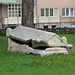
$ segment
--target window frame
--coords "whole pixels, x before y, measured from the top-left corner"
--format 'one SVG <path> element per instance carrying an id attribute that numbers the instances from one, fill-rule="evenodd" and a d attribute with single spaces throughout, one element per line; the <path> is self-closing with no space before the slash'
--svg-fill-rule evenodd
<path id="1" fill-rule="evenodd" d="M 41 8 L 41 17 L 45 17 L 45 8 Z M 44 10 L 43 14 L 44 12 L 44 16 L 42 16 L 42 9 Z"/>
<path id="2" fill-rule="evenodd" d="M 7 8 L 8 10 L 8 17 L 22 17 L 22 5 L 20 4 L 8 4 Z M 12 9 L 13 9 L 13 10 L 12 11 Z M 14 12 L 14 13 L 13 14 L 13 12 Z"/>
<path id="3" fill-rule="evenodd" d="M 75 17 L 74 13 L 75 9 L 74 7 L 73 10 L 73 16 L 71 16 L 71 8 L 68 8 L 69 10 L 69 16 L 66 16 L 66 10 L 67 8 L 62 8 L 62 17 Z M 65 9 L 65 16 L 63 16 L 63 9 Z"/>
<path id="4" fill-rule="evenodd" d="M 44 9 L 44 16 L 40 16 L 43 17 L 58 17 L 58 8 L 40 8 L 43 9 Z M 53 16 L 50 16 L 50 10 L 51 9 L 53 9 Z M 48 13 L 49 16 L 46 16 L 46 9 L 48 9 L 48 11 L 49 15 Z M 57 16 L 54 15 L 55 12 L 54 9 L 57 9 Z"/>

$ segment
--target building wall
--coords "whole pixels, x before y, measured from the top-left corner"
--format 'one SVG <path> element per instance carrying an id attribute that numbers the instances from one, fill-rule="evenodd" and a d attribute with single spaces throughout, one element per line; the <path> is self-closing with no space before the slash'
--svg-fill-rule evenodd
<path id="1" fill-rule="evenodd" d="M 66 18 L 62 17 L 62 8 L 75 8 L 75 0 L 37 0 L 37 4 L 38 12 L 38 16 L 42 15 L 41 14 L 41 8 L 58 8 L 58 17 L 60 17 L 61 15 L 62 19 L 61 17 L 61 22 L 63 22 L 67 21 L 67 22 L 71 21 L 75 21 L 75 17 L 72 18 L 68 17 Z"/>
<path id="2" fill-rule="evenodd" d="M 0 22 L 2 22 L 2 5 L 0 5 Z"/>
<path id="3" fill-rule="evenodd" d="M 35 12 L 34 17 L 34 23 L 39 23 L 37 27 L 42 26 L 42 29 L 44 25 L 48 25 L 48 23 L 50 28 L 51 26 L 49 25 L 55 24 L 53 25 L 57 24 L 55 25 L 60 25 L 60 22 L 71 22 L 75 21 L 75 17 L 62 17 L 62 8 L 75 8 L 75 0 L 37 0 L 37 3 L 34 4 L 34 12 L 35 10 L 34 14 Z M 4 19 L 3 20 L 3 24 L 21 24 L 21 17 L 19 18 L 16 17 L 16 18 L 11 17 L 7 18 L 8 16 L 7 10 L 7 6 L 5 5 L 3 5 L 2 8 L 2 16 Z M 58 8 L 58 16 L 54 17 L 41 17 L 41 8 Z M 18 4 L 21 3 L 22 5 L 22 0 L 14 0 L 17 2 L 14 2 Z"/>
<path id="4" fill-rule="evenodd" d="M 9 18 L 4 18 L 3 21 L 3 25 L 7 26 L 8 25 L 16 24 L 17 25 L 21 25 L 21 17 L 16 18 L 18 17 L 7 17 Z"/>
<path id="5" fill-rule="evenodd" d="M 5 3 L 14 4 L 22 4 L 22 0 L 0 0 L 0 3 L 4 3 L 5 5 Z"/>
<path id="6" fill-rule="evenodd" d="M 75 8 L 75 0 L 37 0 L 37 12 L 38 10 L 37 14 L 38 20 L 37 18 L 37 23 L 36 28 L 39 28 L 37 27 L 42 28 L 45 26 L 48 26 L 50 29 L 52 25 L 57 25 L 57 26 L 65 24 L 63 25 L 73 24 L 70 22 L 74 22 L 75 21 L 75 17 L 63 17 L 62 14 L 62 8 Z M 56 17 L 48 17 L 44 16 L 46 17 L 42 16 L 41 15 L 41 8 L 58 8 L 58 16 Z"/>
<path id="7" fill-rule="evenodd" d="M 2 18 L 7 18 L 8 16 L 7 5 L 2 5 Z"/>
<path id="8" fill-rule="evenodd" d="M 58 8 L 59 9 L 58 12 L 59 10 L 59 15 L 62 16 L 62 8 L 73 8 L 74 7 L 75 9 L 75 0 L 37 0 L 38 12 L 38 16 L 42 15 L 39 13 L 41 12 L 40 9 L 43 8 Z"/>
<path id="9" fill-rule="evenodd" d="M 22 5 L 20 4 L 3 4 L 2 7 L 2 22 L 4 27 L 6 27 L 8 25 L 15 24 L 19 25 L 20 23 L 20 26 L 22 21 L 21 18 L 22 14 L 21 11 L 22 13 L 21 8 Z"/>

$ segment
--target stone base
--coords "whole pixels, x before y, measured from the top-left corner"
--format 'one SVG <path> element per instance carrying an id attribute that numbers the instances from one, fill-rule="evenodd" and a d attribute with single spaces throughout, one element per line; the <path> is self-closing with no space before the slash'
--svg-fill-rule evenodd
<path id="1" fill-rule="evenodd" d="M 60 54 L 68 54 L 68 51 L 72 49 L 73 46 L 69 44 L 67 46 L 67 41 L 66 37 L 64 37 L 60 38 L 57 34 L 49 32 L 39 30 L 27 27 L 21 26 L 20 26 L 16 27 L 16 28 L 12 30 L 13 29 L 8 28 L 7 31 L 6 35 L 8 36 L 8 51 L 16 51 L 21 52 L 27 54 L 31 54 L 43 56 L 47 55 Z M 32 42 L 35 41 L 41 44 L 42 43 L 46 45 L 47 47 L 43 50 L 37 49 L 33 49 L 32 46 Z"/>
<path id="2" fill-rule="evenodd" d="M 54 48 L 48 48 L 45 50 L 40 52 L 41 54 L 39 55 L 44 56 L 56 54 L 68 54 L 68 52 L 66 48 L 57 47 L 59 48 L 56 47 Z"/>
<path id="3" fill-rule="evenodd" d="M 19 44 L 13 41 L 9 38 L 8 39 L 8 51 L 12 51 L 12 52 L 16 51 L 17 52 L 21 52 L 27 54 L 31 54 L 43 56 L 57 54 L 68 54 L 68 52 L 66 48 L 57 47 L 51 48 L 46 48 L 45 50 L 41 50 L 37 49 L 37 50 L 32 48 L 25 44 Z"/>
<path id="4" fill-rule="evenodd" d="M 68 51 L 71 52 L 73 47 L 74 46 L 70 44 L 66 44 L 68 45 L 66 46 Z"/>

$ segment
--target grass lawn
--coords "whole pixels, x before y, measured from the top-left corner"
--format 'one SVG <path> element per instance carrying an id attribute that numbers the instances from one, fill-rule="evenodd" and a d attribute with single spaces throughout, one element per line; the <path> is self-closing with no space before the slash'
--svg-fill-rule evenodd
<path id="1" fill-rule="evenodd" d="M 40 57 L 41 56 L 27 55 L 21 53 L 15 52 L 9 52 L 7 51 L 8 45 L 8 41 L 7 43 L 8 39 L 7 41 L 8 38 L 4 36 L 0 36 L 0 75 L 75 75 L 75 34 L 59 34 L 59 36 L 66 36 L 68 40 L 68 43 L 72 44 L 74 46 L 73 48 L 73 52 L 72 52 L 67 55 L 61 55 L 63 54 L 59 55 L 55 55 Z"/>

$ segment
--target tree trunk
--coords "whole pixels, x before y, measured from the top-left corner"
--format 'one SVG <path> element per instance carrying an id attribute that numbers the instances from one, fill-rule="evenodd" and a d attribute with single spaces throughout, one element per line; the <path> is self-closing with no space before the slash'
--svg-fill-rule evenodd
<path id="1" fill-rule="evenodd" d="M 22 25 L 28 27 L 32 27 L 33 29 L 34 25 L 34 21 L 33 19 L 34 13 L 34 0 L 22 0 Z"/>

